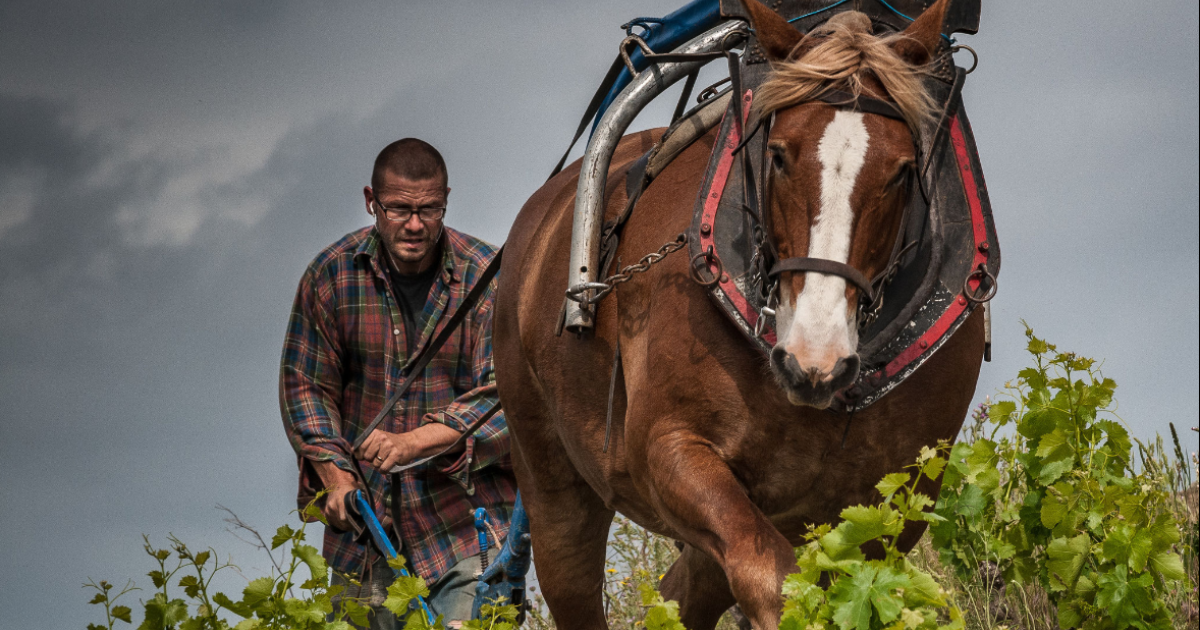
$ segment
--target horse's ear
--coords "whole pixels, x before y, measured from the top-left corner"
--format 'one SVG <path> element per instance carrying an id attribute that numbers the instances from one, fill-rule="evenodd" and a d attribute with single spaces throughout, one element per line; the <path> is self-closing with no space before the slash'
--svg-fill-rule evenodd
<path id="1" fill-rule="evenodd" d="M 904 37 L 896 42 L 893 47 L 900 56 L 913 65 L 924 65 L 932 59 L 939 45 L 946 13 L 950 0 L 938 0 L 909 25 L 903 33 Z"/>
<path id="2" fill-rule="evenodd" d="M 759 44 L 768 58 L 773 61 L 782 61 L 787 59 L 795 47 L 801 40 L 803 35 L 778 14 L 757 0 L 741 0 L 746 9 Z"/>

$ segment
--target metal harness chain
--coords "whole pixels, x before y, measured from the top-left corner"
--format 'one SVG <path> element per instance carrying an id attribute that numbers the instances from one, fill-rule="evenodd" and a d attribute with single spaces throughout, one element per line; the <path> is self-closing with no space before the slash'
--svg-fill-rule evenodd
<path id="1" fill-rule="evenodd" d="M 680 234 L 673 240 L 663 245 L 658 251 L 647 254 L 636 263 L 626 266 L 617 273 L 600 282 L 584 283 L 571 287 L 566 294 L 566 298 L 588 307 L 597 303 L 607 295 L 619 284 L 629 281 L 635 274 L 644 272 L 649 270 L 651 266 L 663 260 L 670 254 L 684 248 L 687 244 L 687 234 Z"/>

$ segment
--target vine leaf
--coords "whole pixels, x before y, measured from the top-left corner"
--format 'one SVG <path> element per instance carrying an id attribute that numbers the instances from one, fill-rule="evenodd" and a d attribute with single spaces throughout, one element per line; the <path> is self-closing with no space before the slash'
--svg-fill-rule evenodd
<path id="1" fill-rule="evenodd" d="M 1046 552 L 1049 559 L 1046 564 L 1050 577 L 1051 590 L 1058 591 L 1070 590 L 1074 586 L 1085 557 L 1089 550 L 1089 538 L 1085 533 L 1072 538 L 1056 538 L 1048 546 Z"/>
<path id="2" fill-rule="evenodd" d="M 849 576 L 841 579 L 831 587 L 831 593 L 842 602 L 835 606 L 834 621 L 844 630 L 869 630 L 873 616 L 885 625 L 899 618 L 903 602 L 895 590 L 909 587 L 911 582 L 908 577 L 887 566 L 877 568 L 870 565 L 861 565 L 857 570 L 850 572 Z"/>

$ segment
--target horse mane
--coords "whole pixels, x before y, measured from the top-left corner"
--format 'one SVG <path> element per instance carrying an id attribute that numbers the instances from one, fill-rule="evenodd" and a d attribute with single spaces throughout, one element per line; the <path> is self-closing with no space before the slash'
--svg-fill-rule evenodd
<path id="1" fill-rule="evenodd" d="M 907 37 L 903 32 L 879 36 L 872 34 L 870 18 L 858 11 L 848 11 L 834 16 L 821 26 L 806 34 L 793 51 L 805 51 L 798 58 L 772 62 L 772 71 L 755 95 L 754 109 L 760 119 L 782 109 L 817 99 L 827 91 L 836 89 L 858 96 L 864 93 L 864 78 L 872 78 L 882 85 L 887 94 L 878 97 L 891 99 L 905 118 L 914 135 L 918 134 L 922 122 L 933 116 L 934 103 L 924 87 L 922 79 L 928 67 L 911 65 L 892 48 L 896 42 Z"/>

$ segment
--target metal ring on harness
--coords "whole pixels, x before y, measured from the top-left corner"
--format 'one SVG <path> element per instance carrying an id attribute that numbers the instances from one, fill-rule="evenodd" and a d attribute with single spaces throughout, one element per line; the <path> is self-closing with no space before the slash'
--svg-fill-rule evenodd
<path id="1" fill-rule="evenodd" d="M 689 265 L 689 272 L 693 280 L 702 286 L 709 287 L 717 285 L 721 280 L 724 273 L 723 264 L 719 256 L 715 253 L 711 243 L 706 250 L 694 256 Z M 701 267 L 697 263 L 703 259 L 704 263 L 703 269 L 708 271 L 708 267 L 715 264 L 716 270 L 710 279 L 705 279 L 700 272 Z"/>
<path id="2" fill-rule="evenodd" d="M 621 58 L 633 78 L 637 78 L 639 73 L 629 55 L 628 49 L 630 44 L 636 44 L 647 58 L 652 57 L 655 53 L 641 37 L 637 35 L 628 35 L 620 44 L 619 49 Z"/>
<path id="3" fill-rule="evenodd" d="M 586 307 L 594 304 L 610 292 L 613 289 L 604 282 L 581 282 L 566 290 L 566 299 L 576 302 L 582 306 Z M 583 295 L 594 290 L 595 295 Z"/>
<path id="4" fill-rule="evenodd" d="M 600 301 L 606 294 L 612 290 L 611 286 L 602 282 L 585 282 L 569 287 L 566 292 L 566 299 L 576 302 L 585 307 Z M 584 295 L 590 291 L 597 291 L 594 295 L 589 296 Z"/>
<path id="5" fill-rule="evenodd" d="M 700 92 L 696 99 L 697 104 L 702 103 L 715 96 L 720 92 L 720 87 L 726 83 L 730 83 L 731 77 L 725 77 L 705 88 Z"/>
<path id="6" fill-rule="evenodd" d="M 964 72 L 969 75 L 977 69 L 979 62 L 979 58 L 978 54 L 974 49 L 966 45 L 961 44 L 953 46 L 950 50 L 952 55 L 953 54 L 961 50 L 965 50 L 971 53 L 973 61 L 971 67 Z"/>
<path id="7" fill-rule="evenodd" d="M 998 288 L 995 276 L 987 268 L 985 263 L 980 263 L 974 272 L 973 272 L 964 280 L 963 293 L 964 298 L 975 304 L 979 304 L 989 302 L 996 294 Z M 974 290 L 971 289 L 970 282 L 972 278 L 979 278 L 980 285 L 981 287 L 986 279 L 988 286 L 982 295 L 976 295 Z"/>

